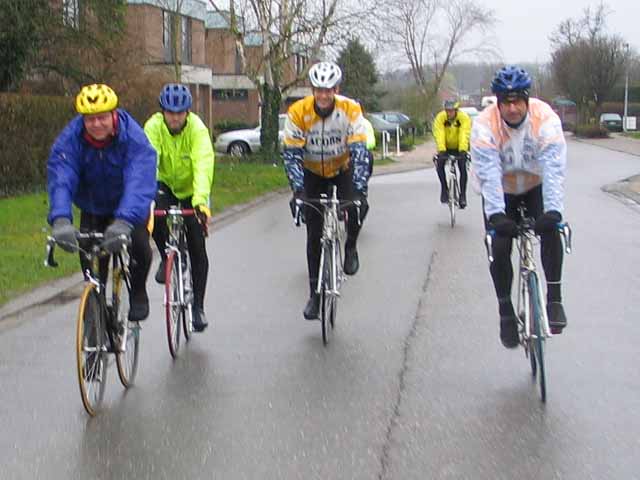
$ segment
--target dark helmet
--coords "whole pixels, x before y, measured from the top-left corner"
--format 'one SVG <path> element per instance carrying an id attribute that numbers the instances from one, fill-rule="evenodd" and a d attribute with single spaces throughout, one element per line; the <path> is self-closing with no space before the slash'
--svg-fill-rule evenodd
<path id="1" fill-rule="evenodd" d="M 497 71 L 491 85 L 492 92 L 497 95 L 507 95 L 510 93 L 524 93 L 528 95 L 528 91 L 532 84 L 531 78 L 525 70 L 517 66 L 509 65 Z"/>
<path id="2" fill-rule="evenodd" d="M 192 96 L 187 86 L 182 84 L 166 84 L 163 88 L 159 97 L 159 102 L 162 109 L 173 112 L 183 112 L 189 109 L 192 104 Z"/>
<path id="3" fill-rule="evenodd" d="M 448 99 L 443 102 L 443 108 L 447 110 L 456 110 L 459 108 L 460 104 L 461 103 L 454 99 Z"/>

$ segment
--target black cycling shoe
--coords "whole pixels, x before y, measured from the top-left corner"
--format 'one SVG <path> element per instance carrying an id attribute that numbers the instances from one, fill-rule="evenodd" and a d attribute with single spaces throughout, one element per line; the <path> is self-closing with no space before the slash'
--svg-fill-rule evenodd
<path id="1" fill-rule="evenodd" d="M 306 320 L 316 320 L 319 318 L 320 302 L 320 295 L 316 293 L 312 293 L 303 311 L 303 315 Z"/>
<path id="2" fill-rule="evenodd" d="M 157 271 L 155 275 L 155 281 L 160 284 L 164 284 L 165 282 L 165 260 L 161 260 L 160 264 Z"/>
<path id="3" fill-rule="evenodd" d="M 441 190 L 440 201 L 443 204 L 447 204 L 449 200 L 448 190 Z"/>
<path id="4" fill-rule="evenodd" d="M 129 321 L 143 321 L 148 317 L 149 313 L 149 300 L 145 291 L 137 296 L 132 296 L 128 318 Z"/>
<path id="5" fill-rule="evenodd" d="M 547 315 L 550 329 L 553 334 L 560 334 L 567 325 L 567 320 L 562 303 L 553 301 L 548 303 L 546 307 L 547 311 Z"/>
<path id="6" fill-rule="evenodd" d="M 345 247 L 344 273 L 348 275 L 353 275 L 358 272 L 359 266 L 359 260 L 357 251 L 356 247 Z"/>
<path id="7" fill-rule="evenodd" d="M 512 349 L 517 347 L 519 343 L 519 338 L 517 320 L 515 316 L 510 315 L 508 316 L 500 316 L 500 338 L 503 345 L 507 348 Z"/>
<path id="8" fill-rule="evenodd" d="M 461 194 L 459 198 L 459 205 L 460 209 L 465 209 L 467 205 L 466 196 L 465 194 Z"/>
<path id="9" fill-rule="evenodd" d="M 193 328 L 195 332 L 203 332 L 208 326 L 208 322 L 205 314 L 203 309 L 194 306 L 193 311 Z"/>

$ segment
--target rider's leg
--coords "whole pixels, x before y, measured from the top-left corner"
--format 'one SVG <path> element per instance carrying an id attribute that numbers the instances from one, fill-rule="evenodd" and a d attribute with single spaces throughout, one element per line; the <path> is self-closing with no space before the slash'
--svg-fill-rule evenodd
<path id="1" fill-rule="evenodd" d="M 103 232 L 113 219 L 108 216 L 103 216 L 91 214 L 83 211 L 81 212 L 80 225 L 80 232 L 84 233 L 93 232 Z M 99 259 L 99 272 L 93 272 L 94 275 L 99 275 L 100 281 L 106 283 L 108 275 L 109 257 L 103 257 Z M 86 269 L 91 268 L 91 264 L 84 254 L 80 251 L 80 261 L 83 273 Z M 80 248 L 88 251 L 91 247 L 93 241 L 89 240 L 80 240 L 79 243 Z"/>
<path id="2" fill-rule="evenodd" d="M 305 220 L 307 231 L 307 259 L 309 278 L 309 287 L 310 291 L 309 298 L 304 310 L 304 318 L 311 320 L 315 319 L 319 317 L 320 297 L 316 292 L 316 287 L 319 271 L 319 265 L 321 254 L 321 239 L 323 224 L 323 217 L 317 210 L 305 204 L 304 209 Z M 304 185 L 304 195 L 309 198 L 318 198 L 321 193 L 326 193 L 328 186 L 327 180 L 310 172 L 311 171 L 305 170 Z"/>
<path id="3" fill-rule="evenodd" d="M 562 243 L 559 231 L 555 230 L 541 235 L 541 258 L 547 284 L 547 310 L 549 323 L 554 333 L 560 333 L 562 329 L 568 324 L 562 303 L 561 286 L 563 255 Z M 540 185 L 527 193 L 527 209 L 532 217 L 536 220 L 543 212 L 543 207 L 542 186 Z"/>
<path id="4" fill-rule="evenodd" d="M 445 168 L 446 160 L 443 158 L 436 157 L 436 169 L 439 180 L 440 181 L 441 191 L 440 199 L 441 203 L 448 203 L 448 188 L 446 183 L 446 179 Z"/>
<path id="5" fill-rule="evenodd" d="M 458 165 L 460 185 L 460 195 L 459 200 L 460 208 L 465 208 L 467 203 L 466 199 L 467 175 L 467 169 L 466 167 L 467 161 L 463 151 L 463 155 L 458 155 L 457 163 Z"/>
<path id="6" fill-rule="evenodd" d="M 209 263 L 204 232 L 202 227 L 198 221 L 196 216 L 185 217 L 185 225 L 187 233 L 187 246 L 191 262 L 194 302 L 194 330 L 199 331 L 204 330 L 208 324 L 204 311 L 204 300 L 208 276 L 209 267 Z M 180 204 L 187 208 L 192 208 L 190 200 L 184 200 Z"/>
<path id="7" fill-rule="evenodd" d="M 347 237 L 345 245 L 344 272 L 349 275 L 353 275 L 359 270 L 359 261 L 357 249 L 357 240 L 361 227 L 361 218 L 359 223 L 357 208 L 354 206 L 348 207 Z M 354 199 L 354 194 L 353 189 L 352 174 L 351 170 L 347 170 L 334 178 L 338 189 L 338 197 L 342 199 Z"/>
<path id="8" fill-rule="evenodd" d="M 164 266 L 166 257 L 165 248 L 168 235 L 168 229 L 165 218 L 159 218 L 154 221 L 153 235 L 152 235 L 157 248 L 160 254 L 161 262 L 155 276 L 155 280 L 159 283 L 165 283 L 165 270 Z M 158 182 L 158 187 L 155 200 L 155 208 L 160 209 L 166 209 L 173 205 L 178 205 L 179 201 L 173 194 L 169 187 L 162 182 Z"/>
<path id="9" fill-rule="evenodd" d="M 150 269 L 152 258 L 152 253 L 149 241 L 149 234 L 146 222 L 136 226 L 132 232 L 131 257 L 133 261 L 131 265 L 131 290 L 129 319 L 133 321 L 140 321 L 146 319 L 149 313 L 149 301 L 146 289 L 146 281 Z"/>

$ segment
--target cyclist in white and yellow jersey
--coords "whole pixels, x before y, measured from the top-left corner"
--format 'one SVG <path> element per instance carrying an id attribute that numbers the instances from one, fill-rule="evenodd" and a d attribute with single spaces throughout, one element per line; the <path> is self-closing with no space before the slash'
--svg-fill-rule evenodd
<path id="1" fill-rule="evenodd" d="M 321 62 L 312 66 L 309 73 L 313 94 L 294 103 L 289 109 L 285 127 L 283 157 L 285 169 L 293 192 L 292 206 L 297 197 L 318 198 L 320 194 L 328 192 L 330 185 L 336 184 L 340 200 L 361 200 L 361 217 L 367 210 L 367 183 L 370 172 L 368 162 L 365 127 L 360 106 L 353 100 L 337 94 L 342 75 L 340 68 L 334 62 Z M 304 311 L 304 317 L 309 320 L 317 319 L 319 314 L 320 298 L 315 290 L 318 274 L 321 247 L 320 242 L 323 225 L 323 216 L 313 209 L 305 206 L 304 213 L 307 229 L 307 258 L 309 275 L 310 297 Z M 353 276 L 359 268 L 359 262 L 356 243 L 360 227 L 355 206 L 348 216 L 347 235 L 345 249 L 344 272 Z"/>

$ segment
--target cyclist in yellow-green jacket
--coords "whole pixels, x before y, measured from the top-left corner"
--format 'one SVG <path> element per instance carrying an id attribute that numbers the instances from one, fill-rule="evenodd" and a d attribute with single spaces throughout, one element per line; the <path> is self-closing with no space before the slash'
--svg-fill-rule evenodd
<path id="1" fill-rule="evenodd" d="M 438 154 L 434 157 L 437 172 L 441 186 L 441 194 L 440 199 L 441 203 L 448 203 L 449 193 L 446 183 L 445 164 L 449 154 L 456 155 L 460 179 L 460 192 L 459 205 L 462 210 L 467 206 L 466 196 L 467 174 L 466 166 L 469 159 L 469 143 L 471 128 L 471 121 L 469 115 L 459 109 L 459 102 L 455 100 L 446 100 L 442 111 L 437 114 L 434 120 L 432 130 Z"/>
<path id="2" fill-rule="evenodd" d="M 209 266 L 205 243 L 206 227 L 211 214 L 210 209 L 210 194 L 212 186 L 214 170 L 214 153 L 208 128 L 196 114 L 190 111 L 192 103 L 192 96 L 187 86 L 180 84 L 168 84 L 163 87 L 159 100 L 162 111 L 154 114 L 146 122 L 144 128 L 145 132 L 158 155 L 156 207 L 164 210 L 172 205 L 195 209 L 197 213 L 196 217 L 186 217 L 187 241 L 192 270 L 194 297 L 193 326 L 195 331 L 203 331 L 208 325 L 204 311 L 204 300 Z M 154 279 L 159 283 L 165 283 L 165 246 L 168 235 L 166 222 L 155 222 L 153 237 L 160 253 L 162 261 Z"/>

